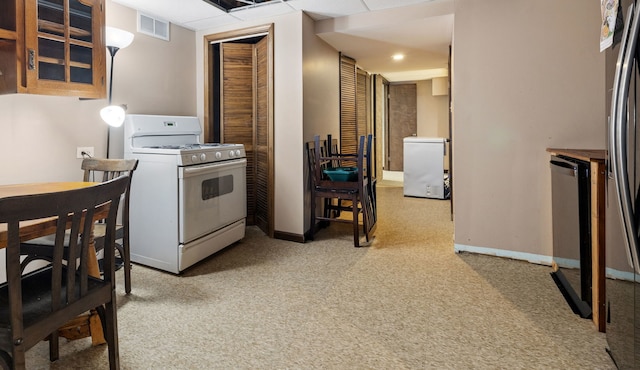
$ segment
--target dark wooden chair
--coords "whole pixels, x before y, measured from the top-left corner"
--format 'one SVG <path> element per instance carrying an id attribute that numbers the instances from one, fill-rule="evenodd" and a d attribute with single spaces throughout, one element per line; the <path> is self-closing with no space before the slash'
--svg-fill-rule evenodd
<path id="1" fill-rule="evenodd" d="M 373 233 L 375 231 L 377 223 L 377 212 L 376 191 L 377 179 L 374 161 L 373 140 L 373 135 L 369 134 L 367 137 L 366 145 L 364 153 L 363 166 L 363 175 L 367 180 L 365 183 L 365 192 L 364 194 L 366 206 L 363 211 L 367 213 L 366 222 L 363 226 L 369 233 Z"/>
<path id="2" fill-rule="evenodd" d="M 338 167 L 342 166 L 340 158 L 340 153 L 339 149 L 338 140 L 333 138 L 331 134 L 327 135 L 327 139 L 323 141 L 323 144 L 321 152 L 322 156 L 328 157 L 332 157 L 337 158 L 330 163 L 329 162 L 329 166 L 334 167 Z"/>
<path id="3" fill-rule="evenodd" d="M 11 197 L 0 199 L 0 223 L 6 223 L 8 232 L 6 255 L 7 282 L 0 286 L 0 364 L 3 368 L 25 369 L 25 352 L 39 342 L 49 337 L 52 361 L 58 358 L 58 329 L 70 320 L 87 311 L 97 309 L 101 315 L 109 350 L 110 369 L 119 369 L 115 291 L 115 228 L 119 201 L 129 182 L 128 176 L 124 176 L 107 182 L 86 188 L 45 194 Z M 20 263 L 22 253 L 19 231 L 21 221 L 58 217 L 51 263 L 47 266 L 23 275 Z M 104 220 L 105 227 L 104 272 L 102 279 L 90 276 L 88 272 L 90 238 L 96 207 L 108 207 L 108 215 Z M 69 246 L 64 243 L 67 228 L 70 232 Z M 77 264 L 68 264 L 66 260 L 75 260 Z M 62 258 L 67 247 L 68 259 Z"/>
<path id="4" fill-rule="evenodd" d="M 368 147 L 370 152 L 372 136 L 369 135 L 365 146 L 365 137 L 361 135 L 356 155 L 341 155 L 329 149 L 332 145 L 321 147 L 319 136 L 315 136 L 314 142 L 306 144 L 311 182 L 311 212 L 310 233 L 312 238 L 317 230 L 317 221 L 340 222 L 346 222 L 353 224 L 354 244 L 357 248 L 363 245 L 360 240 L 360 227 L 359 216 L 362 215 L 362 229 L 367 244 L 371 241 L 376 222 L 375 207 L 375 199 L 371 194 L 371 170 L 366 166 L 365 155 Z M 353 163 L 357 169 L 357 179 L 353 181 L 333 181 L 323 172 L 338 164 L 344 164 Z M 316 205 L 318 204 L 318 198 L 324 199 L 322 216 L 317 215 Z M 350 218 L 340 217 L 343 210 L 352 213 Z M 327 143 L 332 143 L 330 138 Z"/>
<path id="5" fill-rule="evenodd" d="M 131 182 L 135 170 L 138 164 L 138 159 L 127 160 L 121 159 L 103 159 L 89 158 L 82 161 L 81 168 L 84 172 L 83 181 L 100 182 L 108 181 L 123 175 L 128 175 Z M 130 183 L 128 184 L 124 197 L 122 211 L 122 223 L 117 225 L 116 230 L 116 240 L 121 240 L 121 243 L 116 242 L 115 245 L 124 266 L 124 273 L 125 291 L 128 295 L 131 291 L 131 274 L 129 225 Z M 23 270 L 30 263 L 36 260 L 45 260 L 50 261 L 52 257 L 51 250 L 54 241 L 52 236 L 47 236 L 29 241 L 28 243 L 24 243 L 22 250 L 27 256 L 23 259 L 22 266 Z M 97 252 L 104 248 L 104 240 L 105 230 L 103 224 L 97 223 L 94 228 L 94 236 L 95 248 Z"/>

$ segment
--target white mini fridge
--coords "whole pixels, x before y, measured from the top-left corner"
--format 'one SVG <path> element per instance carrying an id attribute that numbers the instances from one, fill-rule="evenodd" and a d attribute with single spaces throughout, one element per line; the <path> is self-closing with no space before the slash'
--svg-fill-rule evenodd
<path id="1" fill-rule="evenodd" d="M 411 137 L 407 137 L 403 139 L 404 158 L 403 180 L 404 182 L 404 196 L 423 197 L 428 198 L 445 199 L 444 162 L 446 138 Z"/>

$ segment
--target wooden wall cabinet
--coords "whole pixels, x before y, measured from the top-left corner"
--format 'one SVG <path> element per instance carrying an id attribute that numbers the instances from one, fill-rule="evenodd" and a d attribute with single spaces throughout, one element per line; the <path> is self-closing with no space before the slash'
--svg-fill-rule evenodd
<path id="1" fill-rule="evenodd" d="M 106 50 L 104 40 L 104 0 L 6 0 L 0 3 L 0 93 L 23 93 L 68 96 L 77 96 L 87 98 L 106 98 Z"/>

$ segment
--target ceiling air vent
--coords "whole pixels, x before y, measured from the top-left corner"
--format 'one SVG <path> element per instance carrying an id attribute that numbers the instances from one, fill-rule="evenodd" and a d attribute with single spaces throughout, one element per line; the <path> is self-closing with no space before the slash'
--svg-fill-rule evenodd
<path id="1" fill-rule="evenodd" d="M 138 12 L 138 18 L 137 31 L 141 33 L 168 41 L 170 41 L 169 22 L 162 20 L 156 18 L 152 16 Z"/>

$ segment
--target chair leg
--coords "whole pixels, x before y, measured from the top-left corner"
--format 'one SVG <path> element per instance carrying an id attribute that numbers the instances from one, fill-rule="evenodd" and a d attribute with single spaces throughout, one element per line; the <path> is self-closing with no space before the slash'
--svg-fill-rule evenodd
<path id="1" fill-rule="evenodd" d="M 316 223 L 316 198 L 312 191 L 311 200 L 311 207 L 310 228 L 310 239 L 312 240 L 314 239 Z"/>
<path id="2" fill-rule="evenodd" d="M 50 361 L 53 362 L 59 359 L 59 338 L 58 333 L 59 332 L 55 331 L 49 335 L 49 349 Z"/>
<path id="3" fill-rule="evenodd" d="M 117 332 L 117 320 L 115 302 L 115 289 L 112 292 L 112 300 L 105 305 L 105 338 L 108 344 L 109 362 L 111 370 L 115 370 L 120 368 L 119 359 L 119 348 Z"/>
<path id="4" fill-rule="evenodd" d="M 26 369 L 25 354 L 25 350 L 24 345 L 21 344 L 13 347 L 12 356 L 12 369 Z"/>
<path id="5" fill-rule="evenodd" d="M 370 208 L 367 201 L 366 194 L 365 195 L 361 201 L 363 224 L 363 233 L 365 237 L 367 244 L 370 240 L 369 235 L 368 229 L 369 231 L 369 208 Z"/>
<path id="6" fill-rule="evenodd" d="M 353 198 L 352 200 L 353 222 L 354 244 L 355 248 L 360 246 L 359 241 L 359 226 L 358 217 L 359 213 L 358 206 L 358 202 L 357 198 Z"/>
<path id="7" fill-rule="evenodd" d="M 323 208 L 322 212 L 324 217 L 330 217 L 332 205 L 332 200 L 328 198 L 323 198 Z"/>
<path id="8" fill-rule="evenodd" d="M 363 225 L 363 229 L 367 242 L 371 241 L 370 231 L 372 230 L 372 226 L 375 222 L 373 213 L 374 211 L 373 204 L 371 199 L 371 195 L 369 191 L 369 187 L 365 187 L 365 191 L 362 198 Z"/>
<path id="9" fill-rule="evenodd" d="M 14 368 L 13 366 L 13 362 L 11 357 L 8 353 L 4 351 L 0 351 L 0 369 L 5 370 L 10 370 Z"/>
<path id="10" fill-rule="evenodd" d="M 124 269 L 125 293 L 130 295 L 131 289 L 131 271 L 130 252 L 129 245 L 128 241 L 124 240 L 123 241 L 122 247 L 118 249 L 122 259 L 123 259 Z"/>

